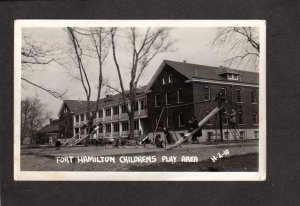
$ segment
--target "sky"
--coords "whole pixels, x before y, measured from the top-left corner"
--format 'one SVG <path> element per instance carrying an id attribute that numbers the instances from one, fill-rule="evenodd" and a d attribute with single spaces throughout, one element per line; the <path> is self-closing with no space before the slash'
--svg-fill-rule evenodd
<path id="1" fill-rule="evenodd" d="M 170 39 L 175 41 L 172 51 L 164 53 L 158 55 L 152 60 L 140 81 L 138 85 L 147 85 L 156 71 L 159 67 L 163 60 L 184 61 L 188 63 L 219 67 L 225 65 L 225 56 L 219 53 L 211 47 L 212 42 L 216 34 L 216 28 L 173 28 L 170 33 Z M 61 65 L 54 62 L 44 66 L 38 65 L 34 66 L 33 71 L 22 71 L 22 75 L 31 81 L 37 83 L 55 91 L 67 91 L 66 99 L 79 100 L 86 100 L 85 94 L 80 81 L 73 77 L 77 75 L 78 68 L 71 64 Z M 54 45 L 64 49 L 60 54 L 63 59 L 62 61 L 71 62 L 70 57 L 67 53 L 70 44 L 66 30 L 62 28 L 27 28 L 23 30 L 23 34 L 30 35 L 30 38 L 37 42 L 44 42 L 48 45 Z M 58 113 L 63 101 L 53 97 L 46 92 L 39 89 L 23 81 L 22 82 L 22 89 L 21 93 L 22 99 L 29 97 L 38 96 L 46 106 L 47 110 L 51 112 L 52 118 L 58 118 Z M 125 45 L 125 40 L 120 40 L 117 43 L 117 53 L 120 63 L 125 84 L 125 89 L 128 84 L 130 78 L 128 61 L 131 57 Z M 111 49 L 104 65 L 103 75 L 111 86 L 118 87 L 118 82 L 117 71 L 112 58 L 112 52 Z M 90 60 L 86 63 L 92 89 L 92 100 L 95 100 L 97 79 L 98 77 L 97 62 Z M 105 95 L 102 93 L 102 97 Z"/>

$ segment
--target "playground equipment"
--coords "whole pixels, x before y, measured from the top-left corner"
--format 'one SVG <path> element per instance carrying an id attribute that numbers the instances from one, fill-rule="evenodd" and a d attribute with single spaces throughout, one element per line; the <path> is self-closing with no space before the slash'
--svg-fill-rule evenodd
<path id="1" fill-rule="evenodd" d="M 149 137 L 150 136 L 148 136 L 144 137 L 141 141 L 139 141 L 136 143 L 141 146 L 146 146 L 144 145 L 148 142 L 150 142 Z"/>
<path id="2" fill-rule="evenodd" d="M 182 137 L 174 144 L 167 148 L 167 150 L 169 150 L 179 146 L 184 142 L 191 137 L 197 132 L 201 129 L 201 127 L 215 115 L 224 107 L 222 105 L 221 107 L 217 107 L 212 111 L 203 119 L 198 123 L 198 128 L 191 132 L 192 133 L 187 133 Z"/>
<path id="3" fill-rule="evenodd" d="M 91 135 L 96 133 L 99 130 L 100 126 L 96 126 L 91 133 L 86 134 L 84 135 L 80 135 L 80 133 L 75 134 L 72 138 L 65 142 L 62 146 L 66 146 L 70 147 L 74 146 L 78 144 Z"/>
<path id="4" fill-rule="evenodd" d="M 164 142 L 164 148 L 170 150 L 179 146 L 195 135 L 196 137 L 198 132 L 202 129 L 205 124 L 209 121 L 215 117 L 216 124 L 215 125 L 215 143 L 217 144 L 218 139 L 217 138 L 218 134 L 217 121 L 220 121 L 219 127 L 220 133 L 219 132 L 221 142 L 223 142 L 222 119 L 229 117 L 227 115 L 225 118 L 225 111 L 229 109 L 230 107 L 233 108 L 233 104 L 228 102 L 224 97 L 220 99 L 220 91 L 216 98 L 198 102 L 188 103 L 163 107 L 160 114 L 154 130 L 154 138 L 156 138 L 156 133 L 159 126 L 160 121 L 164 118 L 163 122 L 165 123 L 164 128 L 168 127 L 168 132 L 173 138 L 176 142 L 168 147 L 167 148 L 166 138 Z M 169 121 L 169 114 L 172 118 L 172 109 L 174 108 L 191 105 L 195 105 L 197 104 L 202 104 L 203 106 L 199 107 L 199 114 L 196 119 L 201 119 L 196 129 L 185 134 L 180 134 L 181 137 L 177 137 L 177 135 L 172 126 L 172 121 Z M 84 135 L 76 134 L 62 145 L 70 147 L 77 145 L 85 139 L 90 135 L 94 134 L 98 131 L 102 124 L 99 124 L 91 133 Z M 229 124 L 227 128 L 227 132 L 231 131 L 230 132 L 236 143 L 241 143 L 240 138 L 241 140 L 240 132 L 238 126 Z M 147 136 L 140 141 L 136 141 L 134 145 L 146 147 L 145 144 L 146 140 L 149 141 L 149 137 Z M 152 145 L 157 147 L 155 140 Z M 160 139 L 163 140 L 163 138 Z"/>
<path id="5" fill-rule="evenodd" d="M 62 144 L 62 146 L 73 145 L 75 143 L 76 139 L 78 139 L 80 134 L 78 133 L 77 132 L 74 136 Z"/>
<path id="6" fill-rule="evenodd" d="M 169 110 L 176 107 L 180 107 L 189 105 L 202 104 L 206 104 L 206 106 L 205 112 L 206 114 L 198 124 L 198 127 L 192 131 L 183 135 L 181 138 L 177 138 L 176 134 L 173 130 L 173 134 L 175 134 L 177 141 L 172 145 L 167 148 L 166 138 L 164 142 L 165 144 L 165 148 L 169 150 L 179 146 L 195 135 L 196 135 L 198 131 L 202 129 L 205 124 L 214 117 L 216 122 L 215 125 L 215 143 L 217 144 L 218 140 L 217 137 L 218 135 L 217 120 L 219 120 L 220 131 L 219 136 L 220 134 L 220 141 L 223 142 L 223 119 L 225 118 L 229 119 L 229 116 L 224 117 L 225 111 L 229 111 L 229 108 L 233 108 L 233 103 L 228 101 L 227 98 L 223 92 L 223 90 L 220 90 L 217 97 L 213 99 L 198 102 L 194 103 L 188 103 L 179 105 L 169 106 L 163 107 L 159 116 L 154 132 L 154 139 L 156 136 L 156 132 L 159 124 L 164 114 L 165 117 L 171 114 L 172 116 L 172 110 L 169 114 Z M 239 129 L 237 124 L 229 124 L 227 128 L 227 132 L 230 131 L 235 142 L 241 144 L 242 143 Z M 205 107 L 205 106 L 200 107 L 199 116 L 202 111 Z M 167 123 L 170 133 L 172 131 L 171 127 Z M 165 123 L 169 121 L 165 119 Z M 210 108 L 214 108 L 211 111 Z M 167 127 L 164 125 L 164 129 Z M 210 143 L 210 137 L 208 140 Z M 227 142 L 228 144 L 228 139 Z"/>

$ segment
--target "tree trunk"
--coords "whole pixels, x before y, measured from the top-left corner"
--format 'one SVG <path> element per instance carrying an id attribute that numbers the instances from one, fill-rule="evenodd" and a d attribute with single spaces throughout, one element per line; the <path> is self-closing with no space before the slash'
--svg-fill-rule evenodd
<path id="1" fill-rule="evenodd" d="M 34 131 L 32 129 L 31 134 L 31 144 L 35 146 L 36 144 Z"/>
<path id="2" fill-rule="evenodd" d="M 93 116 L 94 115 L 90 116 L 87 124 L 87 131 L 88 129 L 87 133 L 89 134 L 87 138 L 86 139 L 86 145 L 89 145 L 90 143 L 91 135 L 90 137 L 91 133 L 90 132 L 93 125 L 93 118 L 94 120 Z"/>
<path id="3" fill-rule="evenodd" d="M 129 115 L 129 124 L 130 138 L 134 138 L 134 111 L 131 111 Z"/>

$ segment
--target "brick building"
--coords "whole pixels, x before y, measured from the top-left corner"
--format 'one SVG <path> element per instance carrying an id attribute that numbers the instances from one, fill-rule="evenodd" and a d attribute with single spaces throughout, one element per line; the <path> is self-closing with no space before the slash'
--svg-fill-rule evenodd
<path id="1" fill-rule="evenodd" d="M 44 126 L 40 129 L 37 131 L 36 144 L 54 144 L 56 140 L 60 139 L 59 138 L 60 133 L 59 130 L 59 126 L 60 122 L 59 119 L 55 119 L 55 120 L 50 119 L 50 123 Z"/>
<path id="2" fill-rule="evenodd" d="M 258 73 L 238 70 L 234 70 L 222 67 L 212 67 L 164 60 L 147 86 L 142 87 L 138 90 L 136 106 L 134 107 L 135 113 L 135 120 L 134 127 L 136 135 L 149 135 L 151 140 L 156 133 L 161 133 L 163 127 L 167 127 L 174 131 L 178 137 L 187 131 L 188 127 L 188 121 L 193 116 L 200 120 L 204 118 L 216 106 L 216 102 L 210 100 L 214 99 L 221 90 L 226 94 L 226 104 L 228 108 L 234 108 L 237 113 L 237 121 L 240 131 L 240 135 L 244 138 L 258 138 L 258 112 L 259 94 Z M 124 110 L 121 95 L 117 94 L 101 99 L 98 112 L 94 124 L 104 123 L 105 127 L 96 134 L 100 137 L 110 137 L 127 136 L 129 132 L 128 116 Z M 80 132 L 80 127 L 86 123 L 86 101 L 66 100 L 63 103 L 59 113 L 60 121 L 60 132 L 61 138 L 70 138 L 76 133 Z M 214 136 L 220 136 L 219 132 L 220 124 L 217 115 L 204 126 L 202 139 L 203 141 Z M 224 139 L 230 139 L 233 137 L 228 130 L 228 123 L 224 117 L 222 126 Z M 91 106 L 95 106 L 94 101 Z"/>
<path id="3" fill-rule="evenodd" d="M 122 97 L 119 93 L 118 95 L 108 95 L 104 98 L 100 100 L 99 105 L 99 109 L 94 120 L 93 124 L 97 126 L 100 122 L 104 124 L 103 128 L 101 127 L 97 134 L 100 137 L 127 137 L 129 133 L 129 118 L 124 106 Z M 70 138 L 77 133 L 81 131 L 81 127 L 85 124 L 87 124 L 87 102 L 80 100 L 65 100 L 63 103 L 59 112 L 60 123 L 60 138 L 62 139 L 66 138 L 66 139 Z M 143 136 L 148 133 L 148 129 L 147 118 L 148 118 L 146 94 L 144 92 L 145 87 L 141 87 L 137 89 L 137 93 L 135 107 L 133 108 L 135 111 L 134 131 L 135 135 Z M 96 102 L 91 102 L 91 108 L 95 108 Z"/>
<path id="4" fill-rule="evenodd" d="M 258 138 L 258 98 L 259 94 L 258 73 L 245 71 L 234 70 L 222 67 L 213 67 L 191 64 L 183 62 L 163 61 L 148 85 L 145 91 L 147 93 L 148 105 L 148 113 L 152 115 L 148 117 L 149 127 L 149 136 L 153 139 L 154 132 L 158 133 L 162 132 L 162 127 L 167 127 L 176 132 L 177 138 L 188 131 L 188 120 L 195 116 L 200 121 L 211 111 L 216 107 L 216 102 L 212 101 L 218 94 L 221 90 L 225 93 L 227 108 L 234 108 L 237 113 L 237 121 L 240 134 L 243 138 Z M 220 136 L 219 130 L 220 126 L 217 114 L 204 126 L 202 139 L 203 141 L 213 136 Z M 233 138 L 228 128 L 227 118 L 223 118 L 223 136 L 227 139 Z M 165 107 L 164 112 L 161 111 Z"/>

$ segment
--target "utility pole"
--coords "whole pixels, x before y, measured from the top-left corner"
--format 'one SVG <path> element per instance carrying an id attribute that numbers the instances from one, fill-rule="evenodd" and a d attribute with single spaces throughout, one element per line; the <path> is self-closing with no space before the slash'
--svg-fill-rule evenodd
<path id="1" fill-rule="evenodd" d="M 223 113 L 222 115 L 223 111 L 223 107 L 219 112 L 219 117 L 220 131 L 220 135 L 221 143 L 223 143 Z M 221 90 L 218 94 L 217 99 L 218 106 L 219 108 L 223 106 L 224 108 L 225 98 L 225 97 L 222 91 Z"/>
<path id="2" fill-rule="evenodd" d="M 223 144 L 223 119 L 222 110 L 223 110 L 222 108 L 219 112 L 219 117 L 220 131 L 220 135 L 221 141 Z"/>

